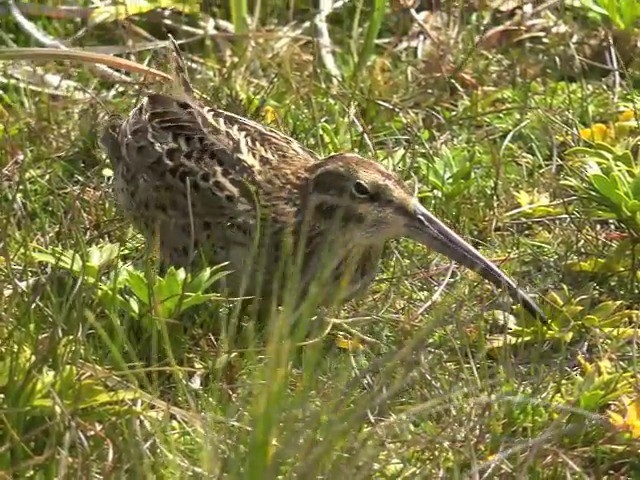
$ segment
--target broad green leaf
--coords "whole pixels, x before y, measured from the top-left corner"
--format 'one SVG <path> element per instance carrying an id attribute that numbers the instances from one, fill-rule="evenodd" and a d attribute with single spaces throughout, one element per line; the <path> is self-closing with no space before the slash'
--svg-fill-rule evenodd
<path id="1" fill-rule="evenodd" d="M 220 297 L 216 294 L 198 294 L 196 295 L 190 295 L 185 298 L 182 302 L 181 307 L 181 312 L 186 310 L 194 306 L 199 305 L 208 301 L 217 299 Z"/>
<path id="2" fill-rule="evenodd" d="M 640 201 L 640 175 L 637 175 L 632 181 L 629 187 L 630 192 L 631 192 L 633 198 Z"/>
<path id="3" fill-rule="evenodd" d="M 206 268 L 199 272 L 195 278 L 188 283 L 188 291 L 192 293 L 198 293 L 203 292 L 211 286 L 215 282 L 219 280 L 228 274 L 228 271 L 223 270 L 223 267 L 227 265 L 227 263 L 216 266 L 216 268 Z"/>
<path id="4" fill-rule="evenodd" d="M 596 258 L 591 258 L 584 261 L 570 261 L 565 264 L 564 268 L 569 271 L 578 272 L 584 272 L 597 273 L 601 272 L 606 271 L 605 264 L 605 260 Z"/>
<path id="5" fill-rule="evenodd" d="M 547 301 L 548 301 L 552 304 L 558 307 L 562 307 L 565 303 L 558 293 L 552 291 L 547 293 L 545 297 Z"/>
<path id="6" fill-rule="evenodd" d="M 609 161 L 611 156 L 606 153 L 593 148 L 585 147 L 574 147 L 566 150 L 565 154 L 568 156 L 576 156 L 593 157 L 602 160 Z"/>
<path id="7" fill-rule="evenodd" d="M 35 251 L 30 253 L 34 260 L 52 265 L 62 266 L 64 268 L 68 267 L 68 263 L 61 265 L 60 261 L 60 257 L 54 256 L 50 253 L 46 251 Z"/>
<path id="8" fill-rule="evenodd" d="M 619 242 L 611 253 L 607 255 L 605 262 L 606 266 L 606 270 L 613 272 L 618 272 L 627 268 L 628 268 L 628 262 L 632 252 L 633 246 L 633 242 L 630 237 Z"/>
<path id="9" fill-rule="evenodd" d="M 640 313 L 636 310 L 625 310 L 618 312 L 611 315 L 605 319 L 601 320 L 599 324 L 599 328 L 613 328 L 618 327 L 624 324 L 623 322 L 631 322 L 632 324 L 636 324 Z"/>
<path id="10" fill-rule="evenodd" d="M 79 408 L 87 408 L 100 406 L 106 404 L 126 402 L 128 403 L 140 399 L 140 395 L 136 392 L 131 390 L 108 391 L 103 389 L 100 393 L 96 393 L 88 398 L 83 398 Z"/>
<path id="11" fill-rule="evenodd" d="M 604 320 L 611 316 L 617 309 L 624 305 L 624 302 L 620 301 L 606 301 L 597 305 L 594 309 L 590 311 L 589 315 L 596 317 L 599 320 Z"/>
<path id="12" fill-rule="evenodd" d="M 589 179 L 592 184 L 597 190 L 598 192 L 615 205 L 621 207 L 626 199 L 617 189 L 614 183 L 608 179 L 604 174 L 593 174 L 589 175 Z"/>
<path id="13" fill-rule="evenodd" d="M 203 291 L 206 287 L 208 281 L 211 276 L 212 268 L 204 268 L 189 282 L 188 287 L 188 291 L 194 293 L 198 293 Z"/>
<path id="14" fill-rule="evenodd" d="M 635 164 L 633 156 L 629 150 L 623 150 L 625 151 L 615 154 L 611 160 L 615 163 L 619 163 L 623 165 L 628 168 L 633 169 L 635 168 Z"/>
<path id="15" fill-rule="evenodd" d="M 619 171 L 614 171 L 609 174 L 609 178 L 611 182 L 615 185 L 616 190 L 626 197 L 626 198 L 630 198 L 630 178 L 626 175 Z"/>
<path id="16" fill-rule="evenodd" d="M 606 399 L 607 397 L 603 389 L 594 389 L 583 392 L 579 397 L 579 401 L 578 406 L 583 409 L 587 411 L 597 411 L 601 407 L 607 403 Z"/>
<path id="17" fill-rule="evenodd" d="M 636 200 L 631 200 L 625 203 L 625 209 L 632 215 L 640 211 L 640 201 Z"/>
<path id="18" fill-rule="evenodd" d="M 148 301 L 145 300 L 138 297 L 131 297 L 131 295 L 128 299 L 128 307 L 129 312 L 137 316 L 140 312 L 140 306 L 139 301 L 143 302 L 143 304 L 148 305 Z"/>
<path id="19" fill-rule="evenodd" d="M 608 16 L 608 11 L 599 5 L 597 1 L 593 0 L 581 0 L 581 3 L 586 7 L 591 10 L 595 13 L 605 16 Z"/>
<path id="20" fill-rule="evenodd" d="M 610 156 L 616 155 L 617 152 L 616 152 L 615 148 L 608 144 L 603 142 L 595 142 L 595 147 L 597 151 L 606 153 Z"/>
<path id="21" fill-rule="evenodd" d="M 146 305 L 149 305 L 149 289 L 148 284 L 146 280 L 142 274 L 136 271 L 131 271 L 128 275 L 127 280 L 127 284 L 131 289 L 136 297 Z"/>

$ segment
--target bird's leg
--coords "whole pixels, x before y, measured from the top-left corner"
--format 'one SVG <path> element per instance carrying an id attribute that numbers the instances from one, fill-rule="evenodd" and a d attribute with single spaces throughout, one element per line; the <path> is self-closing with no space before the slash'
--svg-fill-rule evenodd
<path id="1" fill-rule="evenodd" d="M 149 288 L 152 289 L 156 282 L 158 274 L 163 274 L 166 272 L 160 270 L 163 262 L 160 261 L 160 245 L 161 241 L 160 236 L 160 226 L 158 221 L 154 221 L 150 229 L 149 240 L 147 243 L 147 254 L 145 260 L 145 270 L 146 278 Z"/>

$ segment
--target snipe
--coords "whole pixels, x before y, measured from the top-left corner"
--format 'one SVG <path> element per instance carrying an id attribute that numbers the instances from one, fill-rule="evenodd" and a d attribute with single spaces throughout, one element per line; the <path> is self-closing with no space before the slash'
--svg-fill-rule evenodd
<path id="1" fill-rule="evenodd" d="M 268 127 L 222 110 L 205 106 L 195 98 L 186 78 L 179 51 L 175 46 L 178 77 L 185 94 L 176 95 L 150 94 L 133 109 L 127 118 L 112 117 L 101 136 L 101 143 L 113 165 L 117 201 L 126 214 L 146 236 L 159 235 L 161 257 L 170 264 L 188 266 L 196 259 L 213 264 L 228 262 L 226 282 L 228 293 L 278 301 L 284 288 L 297 288 L 303 296 L 315 278 L 323 277 L 325 289 L 321 291 L 321 303 L 334 303 L 348 300 L 367 289 L 374 277 L 386 242 L 394 238 L 408 237 L 475 271 L 498 287 L 503 288 L 528 311 L 542 321 L 546 318 L 537 305 L 504 273 L 435 217 L 414 198 L 398 178 L 378 163 L 351 153 L 340 153 L 321 159 L 296 141 Z M 300 277 L 277 275 L 294 258 L 300 258 Z M 287 278 L 298 278 L 287 287 L 280 286 Z"/>

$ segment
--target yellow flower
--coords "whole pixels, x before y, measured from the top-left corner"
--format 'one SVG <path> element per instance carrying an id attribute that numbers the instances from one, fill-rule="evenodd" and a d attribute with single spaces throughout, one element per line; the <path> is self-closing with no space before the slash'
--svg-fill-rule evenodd
<path id="1" fill-rule="evenodd" d="M 361 350 L 364 348 L 360 342 L 356 339 L 348 339 L 342 336 L 338 336 L 334 339 L 336 344 L 339 348 L 351 351 Z"/>
<path id="2" fill-rule="evenodd" d="M 532 193 L 526 192 L 528 191 L 521 190 L 515 194 L 517 200 L 521 207 L 525 207 L 535 205 L 548 205 L 550 202 L 550 197 L 548 193 L 544 192 L 539 192 L 538 189 L 534 189 Z"/>
<path id="3" fill-rule="evenodd" d="M 615 131 L 615 137 L 620 138 L 628 137 L 632 130 L 638 130 L 638 121 L 635 117 L 635 111 L 627 109 L 626 110 L 619 112 L 617 120 L 614 125 Z"/>
<path id="4" fill-rule="evenodd" d="M 627 109 L 626 109 L 619 112 L 617 121 L 622 122 L 630 121 L 634 119 L 635 115 L 633 110 Z"/>
<path id="5" fill-rule="evenodd" d="M 627 400 L 624 401 L 625 407 L 624 417 L 622 414 L 612 411 L 608 412 L 610 423 L 617 429 L 630 432 L 632 438 L 640 439 L 640 396 L 632 402 Z"/>
<path id="6" fill-rule="evenodd" d="M 271 123 L 275 122 L 277 118 L 277 114 L 275 109 L 273 107 L 266 105 L 263 110 L 263 115 L 265 123 L 271 124 Z"/>
<path id="7" fill-rule="evenodd" d="M 595 142 L 603 142 L 609 138 L 613 136 L 613 132 L 607 125 L 600 123 L 594 123 L 590 128 L 586 128 L 580 129 L 579 134 L 581 138 Z"/>
<path id="8" fill-rule="evenodd" d="M 531 205 L 532 201 L 532 196 L 527 192 L 523 190 L 521 190 L 515 194 L 516 199 L 522 208 L 523 207 L 530 205 Z"/>
<path id="9" fill-rule="evenodd" d="M 579 363 L 583 370 L 585 374 L 589 374 L 593 372 L 594 371 L 594 367 L 581 355 L 580 354 L 577 358 L 578 363 Z"/>

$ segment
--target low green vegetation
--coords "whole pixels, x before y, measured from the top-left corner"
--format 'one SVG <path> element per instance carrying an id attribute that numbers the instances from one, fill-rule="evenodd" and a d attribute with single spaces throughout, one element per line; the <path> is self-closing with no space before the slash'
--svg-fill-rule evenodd
<path id="1" fill-rule="evenodd" d="M 637 358 L 640 281 L 637 264 L 640 229 L 640 81 L 639 12 L 635 1 L 509 2 L 318 2 L 291 1 L 255 2 L 228 0 L 199 13 L 199 2 L 148 2 L 129 5 L 61 9 L 56 2 L 21 4 L 22 18 L 9 3 L 0 6 L 0 288 L 0 475 L 4 478 L 472 478 L 635 478 L 640 476 L 640 403 Z M 223 265 L 191 273 L 175 269 L 158 273 L 154 253 L 119 213 L 111 193 L 112 170 L 97 144 L 101 124 L 110 112 L 127 112 L 147 89 L 166 89 L 146 66 L 168 73 L 165 43 L 169 32 L 181 43 L 195 87 L 213 104 L 281 129 L 323 156 L 347 149 L 381 161 L 413 185 L 420 200 L 536 296 L 551 321 L 544 326 L 529 318 L 485 281 L 406 240 L 392 244 L 376 283 L 364 298 L 293 325 L 286 308 L 262 326 L 243 316 L 237 300 L 224 298 L 208 287 L 226 273 Z M 60 44 L 135 61 L 140 69 L 98 69 L 93 61 L 33 59 L 25 47 L 59 48 Z"/>

